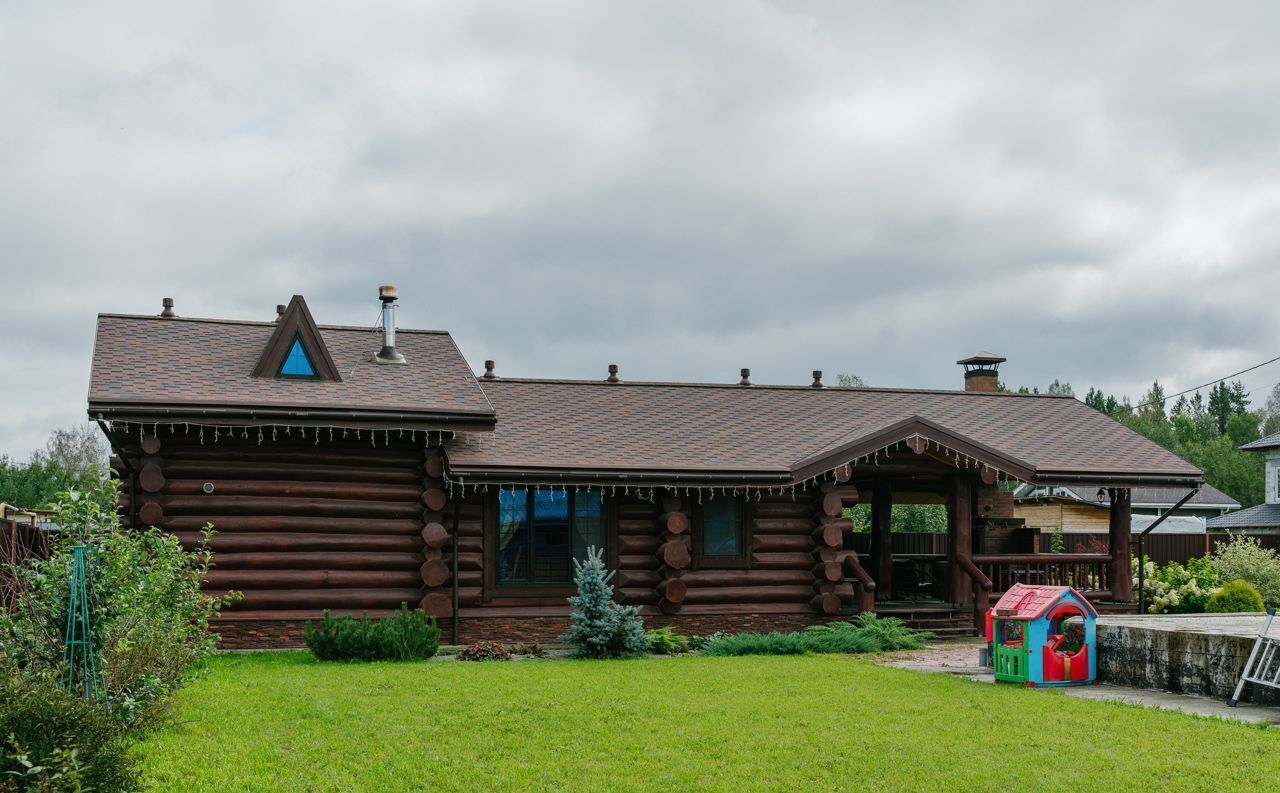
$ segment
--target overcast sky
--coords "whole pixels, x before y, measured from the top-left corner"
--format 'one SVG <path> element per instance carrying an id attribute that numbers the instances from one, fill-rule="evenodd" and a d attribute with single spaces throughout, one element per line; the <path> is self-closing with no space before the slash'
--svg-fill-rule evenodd
<path id="1" fill-rule="evenodd" d="M 473 366 L 495 357 L 499 375 L 601 377 L 617 361 L 623 378 L 731 381 L 748 365 L 756 382 L 808 383 L 810 369 L 857 373 L 873 385 L 960 387 L 959 358 L 981 348 L 1007 355 L 1006 382 L 1042 386 L 1056 378 L 1136 397 L 1157 377 L 1176 391 L 1280 354 L 1280 54 L 1280 4 L 920 3 L 599 2 L 467 3 L 245 3 L 0 4 L 0 365 L 0 452 L 23 459 L 55 427 L 83 419 L 96 312 L 158 313 L 163 295 L 175 297 L 180 315 L 267 319 L 292 293 L 304 293 L 319 323 L 372 324 L 378 283 L 401 285 L 401 325 L 451 329 Z M 1244 378 L 1259 399 L 1280 377 L 1276 364 Z"/>

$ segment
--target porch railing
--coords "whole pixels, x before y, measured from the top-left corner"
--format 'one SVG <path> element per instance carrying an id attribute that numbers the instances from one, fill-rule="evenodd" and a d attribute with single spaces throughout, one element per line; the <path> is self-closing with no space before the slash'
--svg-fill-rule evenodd
<path id="1" fill-rule="evenodd" d="M 992 594 L 998 597 L 1016 583 L 1040 585 L 1070 586 L 1090 597 L 1102 598 L 1110 595 L 1106 569 L 1111 559 L 1108 554 L 1079 553 L 1075 554 L 994 554 L 974 555 L 971 560 L 991 582 Z"/>

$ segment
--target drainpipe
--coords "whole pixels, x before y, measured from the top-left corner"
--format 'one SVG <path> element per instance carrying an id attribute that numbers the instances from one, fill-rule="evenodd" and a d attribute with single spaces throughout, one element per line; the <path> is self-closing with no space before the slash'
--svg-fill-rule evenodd
<path id="1" fill-rule="evenodd" d="M 1139 594 L 1139 614 L 1146 614 L 1145 591 L 1145 537 L 1167 518 L 1191 499 L 1198 491 L 1198 487 L 1189 492 L 1169 510 L 1163 513 L 1150 525 L 1138 535 L 1139 579 L 1138 584 Z"/>
<path id="2" fill-rule="evenodd" d="M 459 595 L 458 572 L 459 568 L 458 555 L 458 538 L 460 511 L 460 500 L 455 500 L 454 504 L 452 525 L 451 574 L 452 615 L 451 620 L 451 643 L 457 646 L 459 639 Z"/>

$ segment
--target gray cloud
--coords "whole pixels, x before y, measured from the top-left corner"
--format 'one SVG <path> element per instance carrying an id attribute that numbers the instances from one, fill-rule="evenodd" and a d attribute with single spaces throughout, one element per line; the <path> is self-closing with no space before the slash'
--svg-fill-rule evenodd
<path id="1" fill-rule="evenodd" d="M 1279 227 L 1280 56 L 1270 39 L 1280 14 L 1272 4 L 1132 4 L 1067 8 L 1059 4 L 668 3 L 613 4 L 562 2 L 533 5 L 377 3 L 319 11 L 311 4 L 128 4 L 99 9 L 49 3 L 0 9 L 0 268 L 5 288 L 0 364 L 30 386 L 0 393 L 0 452 L 24 456 L 54 427 L 82 417 L 95 312 L 158 312 L 160 296 L 173 295 L 184 315 L 270 318 L 274 305 L 302 291 L 321 322 L 371 323 L 378 282 L 402 285 L 404 325 L 450 328 L 473 363 L 492 356 L 503 375 L 598 376 L 614 361 L 628 378 L 731 381 L 747 365 L 757 382 L 806 382 L 810 368 L 859 373 L 872 384 L 947 387 L 960 383 L 954 360 L 980 347 L 1006 353 L 1011 384 L 1044 384 L 1056 377 L 1137 397 L 1156 377 L 1176 390 L 1276 355 Z M 1259 395 L 1280 377 L 1265 369 L 1245 379 Z"/>

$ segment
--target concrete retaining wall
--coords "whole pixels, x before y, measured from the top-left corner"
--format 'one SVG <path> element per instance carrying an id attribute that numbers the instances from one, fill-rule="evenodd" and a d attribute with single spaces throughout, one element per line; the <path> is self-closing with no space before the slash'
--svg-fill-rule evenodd
<path id="1" fill-rule="evenodd" d="M 1261 627 L 1263 617 L 1248 615 L 1159 615 L 1161 616 L 1100 617 L 1098 627 L 1098 654 L 1099 678 L 1102 682 L 1227 699 L 1231 695 L 1254 644 L 1256 631 Z M 1256 697 L 1248 684 L 1241 700 L 1280 705 L 1280 692 L 1266 688 Z"/>

